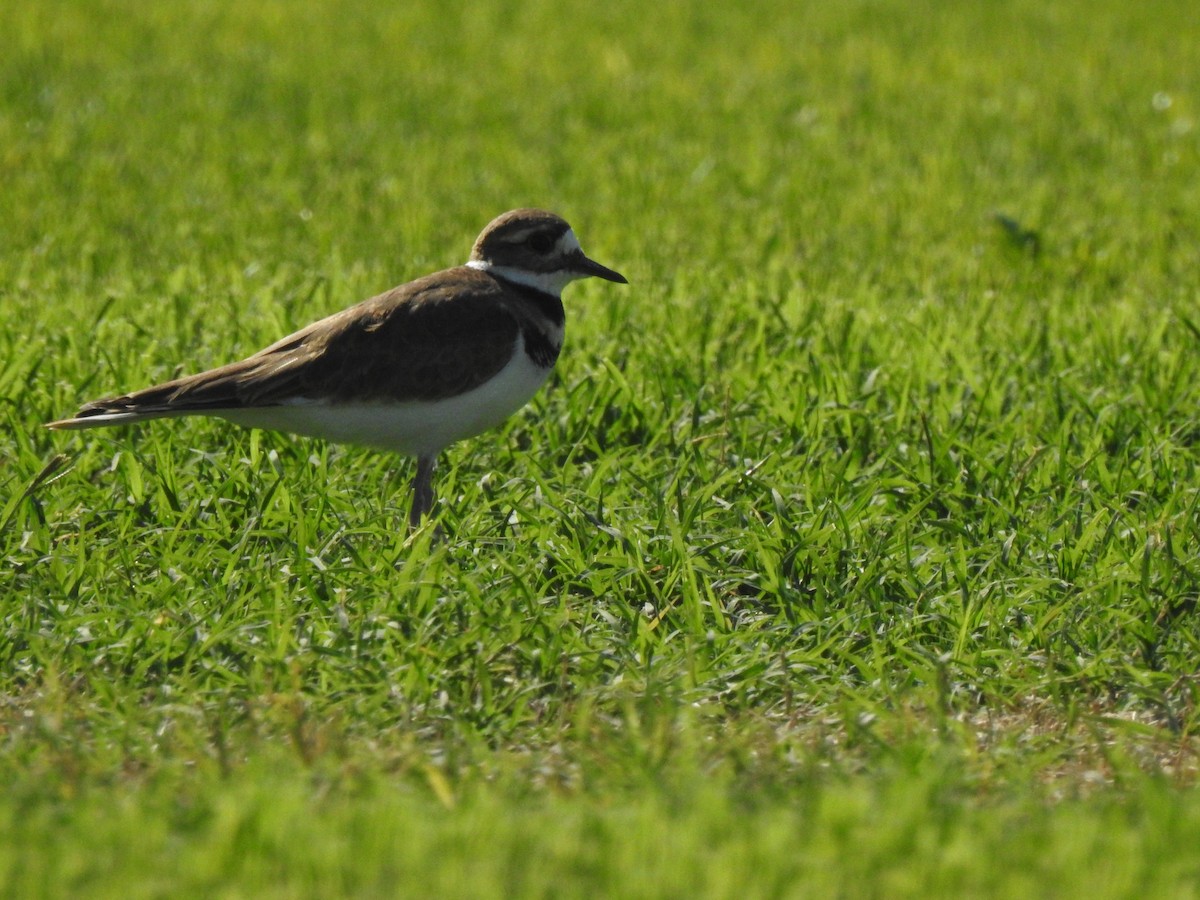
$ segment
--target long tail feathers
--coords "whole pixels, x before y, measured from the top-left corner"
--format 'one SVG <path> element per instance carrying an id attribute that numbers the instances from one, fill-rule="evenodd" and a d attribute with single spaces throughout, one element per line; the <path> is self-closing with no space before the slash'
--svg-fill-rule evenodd
<path id="1" fill-rule="evenodd" d="M 247 360 L 216 369 L 158 384 L 121 396 L 85 403 L 74 417 L 48 423 L 50 429 L 81 429 L 134 423 L 151 419 L 210 413 L 243 407 L 246 401 L 241 383 L 248 373 L 262 367 L 262 361 Z"/>
<path id="2" fill-rule="evenodd" d="M 55 430 L 78 430 L 135 423 L 160 418 L 187 415 L 195 411 L 165 408 L 134 410 L 122 410 L 118 408 L 112 408 L 99 404 L 88 404 L 75 417 L 46 423 L 45 427 Z"/>
<path id="3" fill-rule="evenodd" d="M 82 406 L 74 417 L 49 423 L 47 427 L 53 429 L 81 429 L 134 423 L 151 419 L 208 413 L 223 409 L 237 408 L 242 405 L 227 380 L 194 376 L 149 387 L 127 395 L 90 402 Z"/>

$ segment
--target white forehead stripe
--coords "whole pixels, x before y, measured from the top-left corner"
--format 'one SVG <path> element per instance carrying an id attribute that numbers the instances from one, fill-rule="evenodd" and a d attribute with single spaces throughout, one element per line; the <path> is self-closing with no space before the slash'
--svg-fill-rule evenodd
<path id="1" fill-rule="evenodd" d="M 576 237 L 572 229 L 568 228 L 558 240 L 556 249 L 561 253 L 567 253 L 581 251 L 581 246 Z"/>

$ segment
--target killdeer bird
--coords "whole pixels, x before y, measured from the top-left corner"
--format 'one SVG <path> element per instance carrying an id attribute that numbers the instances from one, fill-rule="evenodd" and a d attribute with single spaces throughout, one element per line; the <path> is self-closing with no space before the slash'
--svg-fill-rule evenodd
<path id="1" fill-rule="evenodd" d="M 186 415 L 214 415 L 244 426 L 287 431 L 334 441 L 380 448 L 417 457 L 409 524 L 415 527 L 434 504 L 432 477 L 437 455 L 448 445 L 496 426 L 528 402 L 552 371 L 563 343 L 565 317 L 560 292 L 572 281 L 591 276 L 625 284 L 625 277 L 585 256 L 570 225 L 557 215 L 536 209 L 518 209 L 492 220 L 475 242 L 468 263 L 414 280 L 310 325 L 243 360 L 113 398 L 86 403 L 73 418 L 48 423 L 51 429 L 80 429 Z"/>

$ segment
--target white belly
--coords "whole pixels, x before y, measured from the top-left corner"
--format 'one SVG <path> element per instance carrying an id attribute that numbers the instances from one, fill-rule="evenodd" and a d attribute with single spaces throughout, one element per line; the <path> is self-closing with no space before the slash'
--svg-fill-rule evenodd
<path id="1" fill-rule="evenodd" d="M 464 394 L 438 401 L 343 403 L 332 405 L 327 402 L 300 399 L 281 406 L 221 411 L 216 414 L 240 425 L 291 432 L 335 442 L 369 446 L 415 456 L 435 455 L 448 445 L 498 425 L 528 402 L 547 378 L 552 369 L 537 367 L 524 351 L 524 340 L 520 337 L 512 360 L 491 380 Z"/>

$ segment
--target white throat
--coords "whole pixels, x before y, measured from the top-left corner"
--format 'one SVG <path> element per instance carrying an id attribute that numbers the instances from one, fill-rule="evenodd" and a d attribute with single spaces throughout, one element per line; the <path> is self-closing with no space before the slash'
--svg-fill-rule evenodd
<path id="1" fill-rule="evenodd" d="M 523 269 L 505 266 L 498 266 L 483 260 L 472 260 L 466 263 L 467 267 L 490 273 L 505 280 L 533 288 L 556 297 L 561 297 L 562 290 L 571 282 L 585 276 L 579 273 L 568 271 L 544 272 L 534 272 Z"/>

